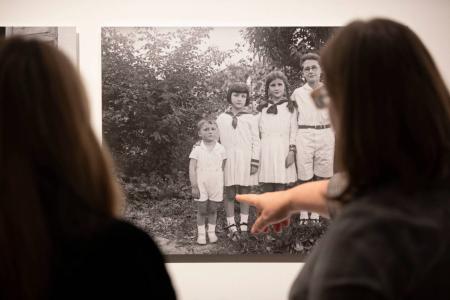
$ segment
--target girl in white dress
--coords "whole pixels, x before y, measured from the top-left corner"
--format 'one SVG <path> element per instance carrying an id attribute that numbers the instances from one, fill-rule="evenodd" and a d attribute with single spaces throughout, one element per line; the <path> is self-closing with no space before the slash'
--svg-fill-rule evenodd
<path id="1" fill-rule="evenodd" d="M 296 169 L 294 164 L 296 151 L 295 142 L 297 127 L 297 116 L 298 112 L 296 102 L 289 100 L 288 82 L 286 77 L 281 71 L 273 71 L 267 75 L 265 87 L 267 102 L 258 108 L 261 112 L 259 120 L 259 127 L 261 139 L 261 154 L 260 163 L 259 182 L 262 183 L 262 188 L 264 192 L 276 191 L 285 189 L 287 184 L 296 182 L 297 178 Z"/>
<path id="2" fill-rule="evenodd" d="M 230 108 L 226 111 L 218 116 L 217 121 L 219 129 L 221 144 L 226 148 L 227 158 L 224 173 L 224 203 L 227 220 L 227 225 L 228 235 L 231 239 L 236 241 L 239 237 L 238 230 L 235 220 L 235 216 L 234 207 L 236 194 L 247 194 L 251 192 L 251 187 L 258 184 L 258 177 L 257 173 L 259 165 L 260 147 L 260 141 L 257 120 L 252 113 L 248 111 L 247 107 L 250 103 L 249 94 L 249 89 L 245 83 L 232 83 L 228 89 L 227 96 L 227 100 L 230 104 Z M 249 206 L 245 203 L 240 203 L 240 233 L 246 235 L 248 228 Z"/>

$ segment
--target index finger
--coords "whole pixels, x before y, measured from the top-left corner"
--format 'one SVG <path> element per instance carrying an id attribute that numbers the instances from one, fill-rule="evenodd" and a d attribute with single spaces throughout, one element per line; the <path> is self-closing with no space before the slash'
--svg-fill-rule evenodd
<path id="1" fill-rule="evenodd" d="M 261 208 L 260 207 L 258 199 L 258 195 L 254 194 L 239 194 L 234 198 L 239 202 L 243 202 L 248 204 L 257 208 Z"/>

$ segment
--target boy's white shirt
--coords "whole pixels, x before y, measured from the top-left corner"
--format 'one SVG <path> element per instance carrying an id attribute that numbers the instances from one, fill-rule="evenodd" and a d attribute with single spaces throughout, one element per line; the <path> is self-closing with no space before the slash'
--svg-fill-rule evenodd
<path id="1" fill-rule="evenodd" d="M 326 125 L 330 124 L 329 114 L 327 109 L 318 109 L 314 103 L 311 93 L 314 89 L 306 82 L 304 85 L 296 89 L 291 95 L 291 99 L 297 102 L 299 114 L 298 117 L 298 125 L 307 125 L 311 126 L 322 125 Z M 318 88 L 324 85 L 321 82 L 317 88 Z"/>
<path id="2" fill-rule="evenodd" d="M 212 149 L 208 149 L 208 148 L 202 139 L 199 146 L 194 146 L 189 156 L 189 158 L 197 159 L 197 171 L 208 170 L 218 170 L 222 171 L 222 164 L 224 159 L 226 159 L 226 151 L 224 147 L 220 143 L 216 142 Z M 216 155 L 217 160 L 213 163 L 216 165 L 209 165 L 211 162 L 210 158 L 212 153 L 218 154 Z"/>

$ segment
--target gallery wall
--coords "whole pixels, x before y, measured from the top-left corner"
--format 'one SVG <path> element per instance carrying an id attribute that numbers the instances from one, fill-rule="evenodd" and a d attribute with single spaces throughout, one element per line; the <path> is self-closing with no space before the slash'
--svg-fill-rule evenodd
<path id="1" fill-rule="evenodd" d="M 34 26 L 24 27 L 15 26 L 11 27 L 1 27 L 0 30 L 4 30 L 5 36 L 20 35 L 29 38 L 38 39 L 44 41 L 49 42 L 54 45 L 60 50 L 71 60 L 74 65 L 78 66 L 78 37 L 76 27 L 44 27 Z M 0 36 L 4 36 L 0 32 Z"/>
<path id="2" fill-rule="evenodd" d="M 101 137 L 101 51 L 100 38 L 101 26 L 193 26 L 197 25 L 226 26 L 290 25 L 295 26 L 341 26 L 355 18 L 388 17 L 407 24 L 421 37 L 431 52 L 449 87 L 450 85 L 450 40 L 447 35 L 450 24 L 450 1 L 446 0 L 323 0 L 319 1 L 287 0 L 272 1 L 250 0 L 230 0 L 224 1 L 204 0 L 176 1 L 172 0 L 158 1 L 80 0 L 76 1 L 62 0 L 0 0 L 0 26 L 76 26 L 79 36 L 79 68 L 90 96 L 92 113 L 92 122 L 97 134 Z M 180 299 L 268 299 L 285 299 L 290 285 L 301 267 L 301 263 L 188 263 L 178 264 L 172 263 L 167 265 Z"/>

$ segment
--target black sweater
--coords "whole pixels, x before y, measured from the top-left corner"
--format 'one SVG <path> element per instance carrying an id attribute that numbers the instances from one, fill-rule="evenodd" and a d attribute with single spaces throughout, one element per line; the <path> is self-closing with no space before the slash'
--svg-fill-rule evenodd
<path id="1" fill-rule="evenodd" d="M 175 293 L 164 264 L 164 259 L 154 242 L 146 233 L 132 225 L 123 221 L 111 220 L 102 229 L 86 238 L 59 238 L 60 242 L 56 249 L 56 254 L 53 258 L 54 265 L 52 275 L 50 294 L 50 299 L 139 299 L 175 299 Z"/>

